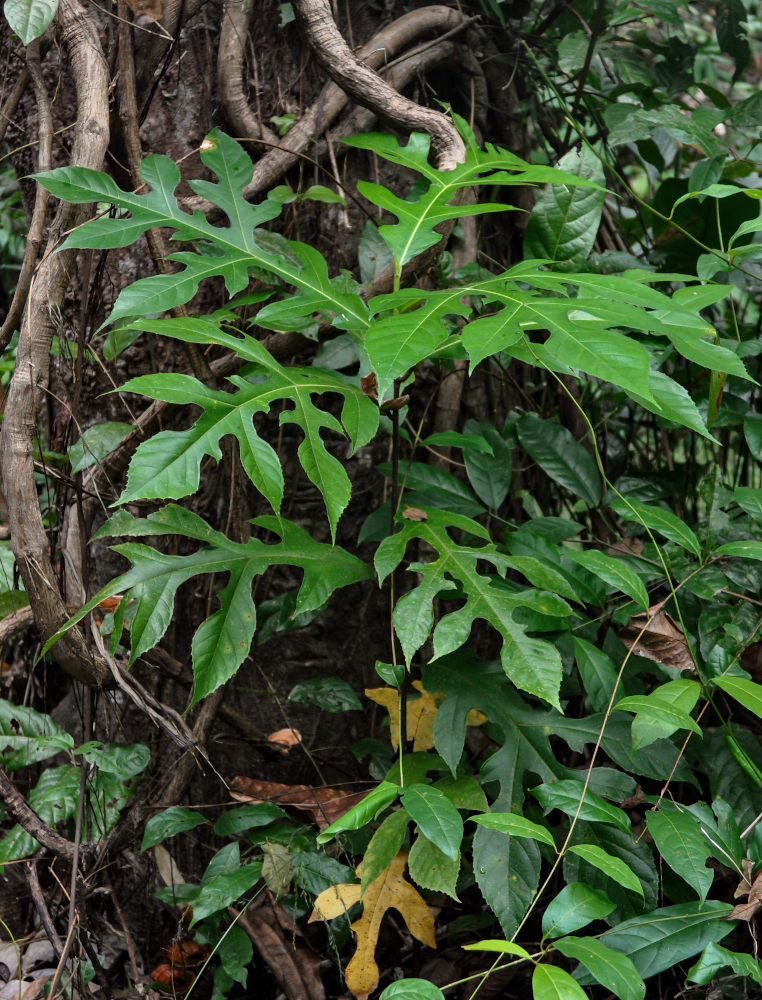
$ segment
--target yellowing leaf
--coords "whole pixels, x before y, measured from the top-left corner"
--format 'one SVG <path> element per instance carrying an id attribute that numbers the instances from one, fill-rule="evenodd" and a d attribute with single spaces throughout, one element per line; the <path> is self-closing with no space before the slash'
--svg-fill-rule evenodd
<path id="1" fill-rule="evenodd" d="M 331 886 L 319 893 L 314 902 L 314 908 L 308 922 L 312 922 L 318 919 L 327 920 L 333 919 L 345 913 L 355 903 L 359 901 L 362 887 L 358 884 L 341 884 Z"/>
<path id="2" fill-rule="evenodd" d="M 433 725 L 439 701 L 445 696 L 441 691 L 432 694 L 425 690 L 420 681 L 414 681 L 412 686 L 420 693 L 421 697 L 408 698 L 406 704 L 406 731 L 408 740 L 413 740 L 413 751 L 424 751 L 434 747 Z M 391 743 L 394 750 L 398 749 L 399 733 L 399 692 L 391 687 L 365 689 L 365 696 L 387 709 L 390 717 Z M 486 716 L 476 710 L 469 710 L 466 720 L 468 725 L 482 725 L 486 720 Z"/>
<path id="3" fill-rule="evenodd" d="M 357 948 L 345 971 L 346 985 L 358 1000 L 364 1000 L 378 987 L 379 971 L 375 959 L 375 950 L 382 919 L 387 909 L 394 908 L 401 914 L 411 934 L 428 947 L 436 947 L 434 932 L 434 921 L 430 910 L 415 888 L 403 877 L 408 852 L 399 852 L 389 865 L 368 887 L 362 899 L 363 915 L 350 926 L 357 936 Z M 360 898 L 360 884 L 345 884 L 331 887 L 318 895 L 310 921 L 320 918 L 329 919 L 339 915 Z"/>

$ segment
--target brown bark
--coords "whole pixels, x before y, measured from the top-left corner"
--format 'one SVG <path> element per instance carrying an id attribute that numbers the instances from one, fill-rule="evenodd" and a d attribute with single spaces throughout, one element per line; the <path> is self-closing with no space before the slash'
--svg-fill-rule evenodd
<path id="1" fill-rule="evenodd" d="M 69 618 L 49 554 L 48 539 L 38 500 L 34 472 L 34 443 L 37 433 L 38 415 L 48 383 L 51 345 L 60 309 L 75 261 L 74 251 L 54 252 L 67 230 L 82 222 L 86 212 L 62 203 L 51 227 L 47 248 L 31 285 L 19 338 L 16 366 L 9 392 L 0 441 L 3 487 L 7 504 L 12 545 L 41 637 L 48 639 Z M 56 20 L 57 31 L 68 55 L 77 93 L 77 113 L 71 163 L 100 169 L 108 143 L 108 72 L 95 26 L 78 0 L 61 0 Z M 88 648 L 81 630 L 73 629 L 56 645 L 55 657 L 67 673 L 85 683 L 100 685 L 108 676 L 108 666 Z"/>

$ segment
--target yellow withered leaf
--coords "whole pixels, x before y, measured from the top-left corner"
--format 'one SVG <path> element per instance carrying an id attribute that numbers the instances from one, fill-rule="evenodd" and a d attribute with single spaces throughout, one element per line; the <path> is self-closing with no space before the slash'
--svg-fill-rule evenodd
<path id="1" fill-rule="evenodd" d="M 420 693 L 421 697 L 408 697 L 406 704 L 406 724 L 407 740 L 413 740 L 413 751 L 424 751 L 434 748 L 433 725 L 439 702 L 444 696 L 441 692 L 429 693 L 420 681 L 414 681 L 412 686 Z M 390 717 L 391 743 L 394 750 L 398 749 L 399 733 L 399 695 L 397 690 L 391 687 L 365 689 L 365 696 L 387 709 Z M 486 720 L 486 716 L 476 710 L 470 710 L 466 718 L 467 725 L 482 725 Z"/>
<path id="2" fill-rule="evenodd" d="M 382 919 L 387 909 L 394 908 L 401 914 L 411 934 L 424 944 L 432 948 L 436 947 L 433 916 L 425 902 L 411 883 L 404 878 L 404 871 L 407 860 L 407 852 L 399 852 L 389 865 L 368 887 L 362 898 L 363 915 L 350 926 L 357 937 L 357 948 L 345 971 L 346 985 L 358 1000 L 365 1000 L 378 986 L 379 972 L 375 959 L 375 951 Z M 315 901 L 315 909 L 309 920 L 338 916 L 359 899 L 360 885 L 337 885 L 323 891 Z"/>
<path id="3" fill-rule="evenodd" d="M 312 922 L 317 919 L 328 920 L 333 919 L 347 912 L 350 907 L 360 900 L 361 894 L 361 884 L 343 884 L 333 885 L 319 893 L 314 902 L 314 908 L 308 922 Z"/>

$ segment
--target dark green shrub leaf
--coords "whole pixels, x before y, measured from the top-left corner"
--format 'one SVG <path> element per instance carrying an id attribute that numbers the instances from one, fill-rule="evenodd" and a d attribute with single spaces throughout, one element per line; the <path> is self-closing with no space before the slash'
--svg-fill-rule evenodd
<path id="1" fill-rule="evenodd" d="M 354 691 L 346 681 L 335 677 L 327 677 L 302 682 L 294 687 L 288 695 L 288 700 L 312 705 L 333 713 L 356 710 L 362 710 L 362 704 Z"/>
<path id="2" fill-rule="evenodd" d="M 498 631 L 502 638 L 501 660 L 506 674 L 518 687 L 557 706 L 561 672 L 560 655 L 550 643 L 530 637 L 513 616 L 514 609 L 535 605 L 535 595 L 525 591 L 512 592 L 496 584 L 477 569 L 477 561 L 487 561 L 498 567 L 505 565 L 505 559 L 491 543 L 476 547 L 461 546 L 454 543 L 448 531 L 459 528 L 477 538 L 489 539 L 481 525 L 464 517 L 429 508 L 423 521 L 403 520 L 401 530 L 383 541 L 376 552 L 375 563 L 380 583 L 402 561 L 408 543 L 415 538 L 421 538 L 438 551 L 440 557 L 434 562 L 412 564 L 411 570 L 420 574 L 421 584 L 397 601 L 394 613 L 394 626 L 408 661 L 427 639 L 434 623 L 433 602 L 440 593 L 455 590 L 455 579 L 463 589 L 466 602 L 459 610 L 443 615 L 433 631 L 434 655 L 438 658 L 462 646 L 468 638 L 475 617 L 482 618 Z M 556 598 L 556 603 L 570 612 L 568 605 Z"/>
<path id="3" fill-rule="evenodd" d="M 721 970 L 725 968 L 730 968 L 734 974 L 749 978 L 762 987 L 762 972 L 758 960 L 747 954 L 741 954 L 729 950 L 716 943 L 712 942 L 707 945 L 701 957 L 687 973 L 687 980 L 705 985 L 718 978 Z"/>
<path id="4" fill-rule="evenodd" d="M 646 504 L 634 499 L 612 501 L 611 508 L 623 519 L 629 521 L 635 521 L 675 542 L 696 556 L 700 556 L 701 550 L 697 537 L 691 528 L 681 519 L 671 511 L 664 508 Z"/>
<path id="5" fill-rule="evenodd" d="M 444 1000 L 444 995 L 440 989 L 428 980 L 410 978 L 397 981 L 386 987 L 380 995 L 379 1000 Z"/>
<path id="6" fill-rule="evenodd" d="M 629 957 L 608 947 L 601 941 L 592 937 L 566 937 L 554 942 L 555 948 L 568 958 L 576 958 L 588 970 L 595 980 L 622 1000 L 642 1000 L 645 995 L 645 985 Z"/>
<path id="7" fill-rule="evenodd" d="M 703 903 L 713 882 L 713 871 L 707 868 L 705 863 L 710 853 L 710 844 L 702 835 L 694 817 L 676 807 L 663 804 L 658 812 L 650 811 L 646 813 L 646 821 L 648 829 L 663 860 L 697 892 Z"/>
<path id="8" fill-rule="evenodd" d="M 453 860 L 459 858 L 459 850 L 463 835 L 463 821 L 457 809 L 442 792 L 432 786 L 421 784 L 406 785 L 402 791 L 402 803 L 409 816 L 417 825 L 421 833 L 426 837 L 449 858 Z"/>
<path id="9" fill-rule="evenodd" d="M 5 0 L 4 8 L 4 14 L 11 28 L 25 45 L 42 36 L 53 21 L 58 8 L 58 0 Z"/>
<path id="10" fill-rule="evenodd" d="M 473 821 L 483 827 L 505 833 L 515 837 L 524 837 L 545 843 L 554 848 L 556 843 L 549 831 L 544 827 L 527 819 L 523 815 L 510 813 L 487 813 L 469 817 Z"/>
<path id="11" fill-rule="evenodd" d="M 546 963 L 541 963 L 535 967 L 532 978 L 532 992 L 533 1000 L 587 1000 L 586 995 L 577 982 L 566 972 L 560 968 Z"/>
<path id="12" fill-rule="evenodd" d="M 204 816 L 198 812 L 183 807 L 175 806 L 164 810 L 149 819 L 145 827 L 141 847 L 142 852 L 178 834 L 195 828 L 206 823 Z"/>
<path id="13" fill-rule="evenodd" d="M 443 892 L 457 900 L 456 885 L 461 863 L 459 850 L 453 859 L 420 832 L 412 844 L 409 854 L 408 866 L 411 879 L 424 889 L 437 892 Z"/>
<path id="14" fill-rule="evenodd" d="M 593 247 L 600 222 L 606 192 L 602 186 L 591 188 L 550 183 L 544 190 L 533 206 L 524 237 L 525 256 L 551 261 L 561 270 L 574 270 L 584 263 Z M 588 146 L 583 145 L 581 151 L 571 150 L 558 161 L 559 168 L 594 182 L 598 185 L 604 185 L 604 173 L 600 160 Z"/>
<path id="15" fill-rule="evenodd" d="M 546 908 L 542 918 L 542 929 L 544 938 L 556 938 L 585 926 L 592 921 L 604 918 L 615 909 L 615 905 L 603 892 L 590 888 L 582 883 L 572 882 L 565 886 Z"/>
<path id="16" fill-rule="evenodd" d="M 526 415 L 517 422 L 517 433 L 522 447 L 552 480 L 582 499 L 590 506 L 595 506 L 600 502 L 601 492 L 600 475 L 590 454 L 573 436 L 567 429 L 552 421 L 541 420 L 533 415 Z"/>
<path id="17" fill-rule="evenodd" d="M 287 814 L 281 809 L 271 803 L 268 802 L 242 806 L 224 812 L 214 824 L 214 833 L 221 837 L 229 837 L 250 829 L 268 825 L 276 820 L 287 818 Z"/>
<path id="18" fill-rule="evenodd" d="M 625 812 L 600 798 L 588 789 L 582 798 L 584 786 L 581 781 L 570 779 L 534 787 L 531 792 L 547 812 L 557 808 L 573 817 L 590 822 L 612 823 L 625 833 L 629 834 L 631 823 Z"/>
<path id="19" fill-rule="evenodd" d="M 74 739 L 57 723 L 48 715 L 38 712 L 30 707 L 16 705 L 6 700 L 0 700 L 0 750 L 2 754 L 2 764 L 5 769 L 13 771 L 53 756 L 59 752 L 68 750 L 74 746 Z"/>
<path id="20" fill-rule="evenodd" d="M 724 919 L 732 908 L 729 904 L 707 899 L 703 904 L 687 903 L 657 909 L 624 922 L 601 935 L 600 939 L 606 946 L 629 956 L 641 977 L 645 979 L 688 959 L 699 952 L 710 942 L 717 942 L 731 932 L 733 924 Z M 586 974 L 579 977 L 581 983 L 586 986 L 595 980 Z"/>
<path id="21" fill-rule="evenodd" d="M 628 864 L 619 858 L 613 856 L 598 846 L 587 844 L 577 844 L 569 847 L 569 851 L 579 856 L 591 865 L 600 870 L 611 879 L 643 897 L 644 893 L 640 881 Z"/>

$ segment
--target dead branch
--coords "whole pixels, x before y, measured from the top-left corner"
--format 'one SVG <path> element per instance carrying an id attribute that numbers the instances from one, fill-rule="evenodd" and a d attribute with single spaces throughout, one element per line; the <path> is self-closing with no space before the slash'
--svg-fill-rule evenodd
<path id="1" fill-rule="evenodd" d="M 50 351 L 58 317 L 75 259 L 74 251 L 53 253 L 66 231 L 84 219 L 87 210 L 61 204 L 51 227 L 47 250 L 32 281 L 19 338 L 16 367 L 9 392 L 0 441 L 0 460 L 13 548 L 38 629 L 46 640 L 69 618 L 50 558 L 47 536 L 38 501 L 33 462 L 34 441 L 37 434 L 37 413 L 49 378 Z M 103 57 L 98 32 L 78 0 L 61 0 L 55 22 L 63 47 L 67 51 L 76 90 L 78 119 L 73 131 L 72 164 L 100 169 L 108 143 L 108 68 Z M 107 664 L 87 647 L 82 631 L 73 628 L 56 646 L 56 658 L 66 672 L 87 684 L 100 685 L 110 676 Z"/>
<path id="2" fill-rule="evenodd" d="M 394 125 L 406 131 L 421 131 L 430 135 L 438 170 L 451 170 L 465 160 L 465 146 L 452 121 L 440 112 L 425 108 L 402 96 L 354 55 L 337 29 L 327 0 L 294 0 L 294 9 L 310 48 L 325 71 L 357 103 L 369 108 Z"/>
<path id="3" fill-rule="evenodd" d="M 12 89 L 0 109 L 0 142 L 4 139 L 6 131 L 14 116 L 20 102 L 27 90 L 30 80 L 30 75 L 28 65 L 21 72 Z"/>
<path id="4" fill-rule="evenodd" d="M 31 607 L 25 606 L 14 611 L 3 617 L 0 621 L 0 643 L 4 642 L 11 638 L 12 636 L 34 624 L 34 617 Z"/>
<path id="5" fill-rule="evenodd" d="M 4 769 L 0 767 L 0 795 L 8 811 L 24 830 L 40 844 L 47 848 L 57 855 L 70 860 L 74 859 L 75 845 L 64 838 L 46 823 L 42 819 L 26 801 Z"/>

